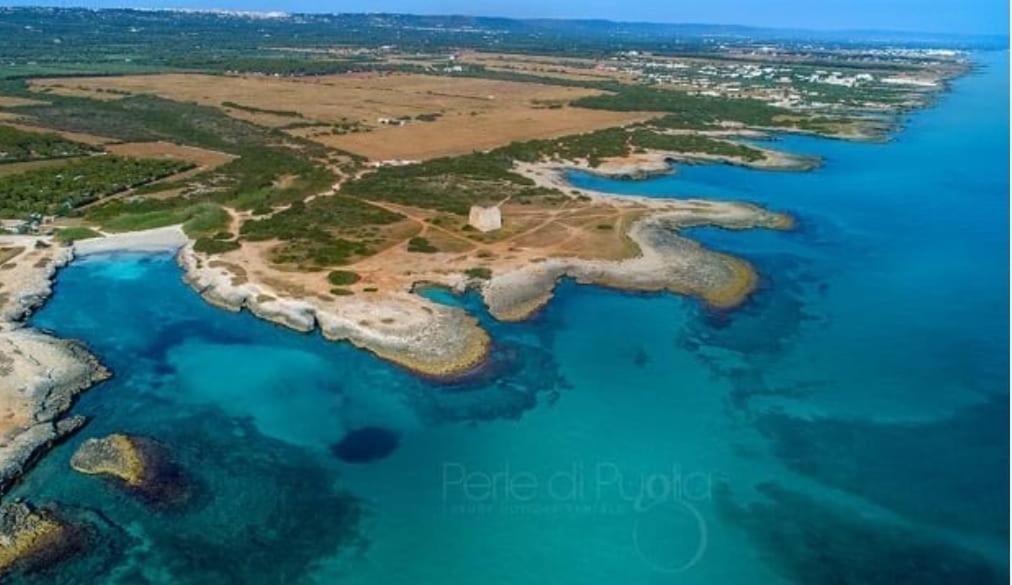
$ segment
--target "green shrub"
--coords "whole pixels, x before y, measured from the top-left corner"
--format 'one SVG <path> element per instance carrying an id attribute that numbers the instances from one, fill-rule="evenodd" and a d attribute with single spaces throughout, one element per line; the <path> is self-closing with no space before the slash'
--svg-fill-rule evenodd
<path id="1" fill-rule="evenodd" d="M 101 234 L 90 228 L 84 227 L 71 227 L 57 230 L 54 235 L 57 240 L 63 243 L 69 244 L 79 240 L 101 237 Z"/>
<path id="2" fill-rule="evenodd" d="M 407 248 L 409 252 L 426 253 L 434 253 L 440 251 L 432 245 L 429 241 L 421 237 L 413 237 L 409 240 Z"/>
<path id="3" fill-rule="evenodd" d="M 354 284 L 362 279 L 356 272 L 341 270 L 330 271 L 327 277 L 328 280 L 332 285 L 343 286 Z"/>
<path id="4" fill-rule="evenodd" d="M 491 269 L 484 267 L 475 267 L 467 269 L 464 273 L 470 278 L 486 280 L 490 279 L 492 275 Z"/>

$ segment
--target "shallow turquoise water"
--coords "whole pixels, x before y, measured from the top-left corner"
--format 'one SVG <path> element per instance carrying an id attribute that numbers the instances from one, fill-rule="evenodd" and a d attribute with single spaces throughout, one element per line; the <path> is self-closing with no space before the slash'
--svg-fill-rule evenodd
<path id="1" fill-rule="evenodd" d="M 491 321 L 474 295 L 455 297 L 439 289 L 424 292 L 435 300 L 465 307 L 479 316 L 496 341 L 493 366 L 478 378 L 448 386 L 422 381 L 361 351 L 210 307 L 183 284 L 171 257 L 122 255 L 84 259 L 61 271 L 55 296 L 33 319 L 33 325 L 85 341 L 117 375 L 84 395 L 75 410 L 92 418 L 89 426 L 46 458 L 16 490 L 36 502 L 58 502 L 96 525 L 94 551 L 34 579 L 41 582 L 166 583 L 612 583 L 984 583 L 1008 579 L 1008 55 L 980 56 L 987 67 L 960 81 L 936 108 L 915 114 L 893 143 L 875 146 L 787 136 L 779 146 L 824 157 L 825 167 L 811 173 L 763 173 L 722 166 L 683 167 L 673 176 L 632 183 L 575 175 L 575 183 L 615 192 L 750 200 L 797 215 L 801 228 L 787 233 L 693 229 L 693 238 L 751 260 L 761 272 L 762 288 L 745 307 L 730 314 L 711 314 L 690 300 L 668 295 L 629 294 L 563 283 L 553 304 L 530 322 L 506 325 Z M 164 443 L 185 471 L 196 495 L 180 509 L 151 509 L 106 483 L 70 472 L 67 459 L 82 439 L 115 431 L 143 434 Z M 364 463 L 345 462 L 348 432 L 379 428 L 354 445 Z"/>

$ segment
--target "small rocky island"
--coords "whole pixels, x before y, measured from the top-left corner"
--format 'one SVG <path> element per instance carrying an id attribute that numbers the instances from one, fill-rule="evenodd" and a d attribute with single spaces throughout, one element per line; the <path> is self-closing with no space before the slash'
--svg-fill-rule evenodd
<path id="1" fill-rule="evenodd" d="M 87 439 L 72 456 L 70 464 L 73 469 L 84 474 L 102 476 L 118 487 L 136 496 L 148 505 L 159 507 L 180 505 L 187 500 L 190 492 L 181 469 L 171 460 L 167 451 L 163 446 L 151 439 L 116 433 L 105 437 Z"/>

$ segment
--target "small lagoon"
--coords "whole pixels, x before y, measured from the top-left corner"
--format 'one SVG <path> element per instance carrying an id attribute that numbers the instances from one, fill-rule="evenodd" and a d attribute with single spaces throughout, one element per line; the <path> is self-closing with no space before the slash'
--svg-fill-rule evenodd
<path id="1" fill-rule="evenodd" d="M 761 172 L 721 165 L 680 166 L 676 174 L 635 182 L 572 174 L 575 185 L 616 193 L 748 200 L 797 216 L 799 229 L 789 232 L 689 229 L 690 237 L 753 262 L 761 275 L 761 288 L 741 310 L 719 315 L 674 295 L 624 293 L 562 282 L 552 303 L 528 323 L 500 324 L 487 315 L 477 297 L 428 288 L 423 295 L 474 312 L 495 339 L 492 365 L 480 375 L 448 385 L 422 380 L 363 351 L 212 307 L 184 284 L 171 256 L 126 254 L 87 257 L 60 271 L 54 297 L 33 317 L 31 325 L 84 341 L 116 375 L 83 395 L 74 410 L 92 419 L 86 428 L 48 455 L 13 492 L 37 503 L 57 502 L 95 525 L 91 554 L 70 561 L 32 583 L 516 583 L 995 583 L 1008 581 L 1009 156 L 1008 53 L 990 53 L 933 108 L 916 113 L 889 144 L 861 144 L 794 136 L 778 139 L 772 147 L 823 157 L 824 167 L 809 173 Z M 194 497 L 181 509 L 152 509 L 103 481 L 70 471 L 69 457 L 84 439 L 114 432 L 141 434 L 164 444 L 193 483 Z"/>

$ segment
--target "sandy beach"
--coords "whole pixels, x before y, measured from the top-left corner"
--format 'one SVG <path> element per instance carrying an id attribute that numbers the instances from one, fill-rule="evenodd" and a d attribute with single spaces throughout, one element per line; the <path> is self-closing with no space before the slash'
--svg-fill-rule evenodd
<path id="1" fill-rule="evenodd" d="M 73 246 L 74 253 L 79 256 L 122 251 L 137 252 L 171 252 L 177 250 L 187 243 L 188 239 L 182 231 L 181 226 L 176 225 L 142 231 L 121 233 L 106 235 L 100 238 L 93 238 L 76 241 Z"/>

